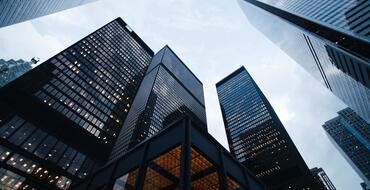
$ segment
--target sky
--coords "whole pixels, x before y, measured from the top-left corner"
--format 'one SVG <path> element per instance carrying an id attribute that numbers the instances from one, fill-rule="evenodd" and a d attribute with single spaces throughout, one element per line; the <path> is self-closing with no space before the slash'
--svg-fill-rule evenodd
<path id="1" fill-rule="evenodd" d="M 313 78 L 289 57 L 248 23 L 236 0 L 142 0 L 138 1 L 118 0 L 99 0 L 99 1 L 22 23 L 0 28 L 0 58 L 7 59 L 20 59 L 29 60 L 35 56 L 40 58 L 41 62 L 46 60 L 95 30 L 119 16 L 156 52 L 166 44 L 170 46 L 175 52 L 203 83 L 205 95 L 207 118 L 209 132 L 224 146 L 228 148 L 225 132 L 215 86 L 217 82 L 241 66 L 244 65 L 261 89 L 274 108 L 296 146 L 309 167 L 322 167 L 328 175 L 338 190 L 352 190 L 361 189 L 360 184 L 361 180 L 330 141 L 322 128 L 324 122 L 336 116 L 336 112 L 347 107 L 320 83 Z"/>

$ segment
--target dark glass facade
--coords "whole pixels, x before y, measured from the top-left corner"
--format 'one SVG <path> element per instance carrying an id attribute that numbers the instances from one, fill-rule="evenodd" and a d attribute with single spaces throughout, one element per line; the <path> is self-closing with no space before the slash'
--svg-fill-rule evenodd
<path id="1" fill-rule="evenodd" d="M 339 116 L 330 120 L 326 122 L 323 126 L 329 137 L 329 138 L 338 149 L 352 167 L 364 181 L 370 188 L 370 185 L 370 125 L 366 122 L 360 117 L 352 110 L 349 108 L 347 108 L 338 112 Z"/>
<path id="2" fill-rule="evenodd" d="M 155 54 L 151 62 L 148 70 L 139 89 L 123 127 L 110 157 L 111 161 L 123 155 L 128 150 L 144 140 L 152 136 L 160 131 L 168 124 L 176 120 L 186 114 L 191 115 L 200 127 L 206 130 L 206 118 L 204 102 L 203 87 L 201 82 L 196 77 L 174 53 L 167 45 Z"/>
<path id="3" fill-rule="evenodd" d="M 98 171 L 80 183 L 70 187 L 74 190 L 85 189 L 127 190 L 140 189 L 148 190 L 155 189 L 176 189 L 215 190 L 219 189 L 228 190 L 263 190 L 267 188 L 256 178 L 225 149 L 208 133 L 191 120 L 192 116 L 183 115 L 186 117 L 174 122 L 158 133 L 124 154 L 123 156 Z"/>
<path id="4" fill-rule="evenodd" d="M 7 61 L 3 59 L 0 59 L 0 87 L 1 87 L 12 81 L 22 75 L 28 71 L 32 69 L 31 63 L 20 59 L 21 60 L 14 60 L 12 59 Z"/>
<path id="5" fill-rule="evenodd" d="M 313 179 L 305 163 L 270 104 L 245 68 L 243 66 L 216 84 L 220 104 L 222 112 L 227 136 L 231 153 L 260 179 L 272 189 L 301 189 L 314 188 Z"/>
<path id="6" fill-rule="evenodd" d="M 344 0 L 339 2 L 334 0 L 309 1 L 299 0 L 295 1 L 257 0 L 239 0 L 240 4 L 250 23 L 291 57 L 308 72 L 321 82 L 339 98 L 364 119 L 370 123 L 370 55 L 368 50 L 370 49 L 370 22 L 369 1 L 365 0 Z"/>
<path id="7" fill-rule="evenodd" d="M 95 0 L 49 0 L 45 1 L 33 0 L 26 1 L 22 0 L 2 0 L 0 3 L 0 27 L 4 27 L 10 25 L 18 23 L 39 17 L 47 15 L 67 9 L 82 5 L 90 2 L 97 1 Z"/>
<path id="8" fill-rule="evenodd" d="M 322 168 L 318 168 L 317 167 L 310 169 L 310 170 L 313 176 L 315 181 L 319 188 L 319 190 L 336 190 L 335 186 L 333 184 L 325 172 Z"/>
<path id="9" fill-rule="evenodd" d="M 11 186 L 27 189 L 66 189 L 73 183 L 79 181 L 92 173 L 94 169 L 104 164 L 107 159 L 125 120 L 137 91 L 151 60 L 153 53 L 150 49 L 127 25 L 122 19 L 118 18 L 79 41 L 17 79 L 0 89 L 0 179 L 0 189 L 7 189 Z"/>

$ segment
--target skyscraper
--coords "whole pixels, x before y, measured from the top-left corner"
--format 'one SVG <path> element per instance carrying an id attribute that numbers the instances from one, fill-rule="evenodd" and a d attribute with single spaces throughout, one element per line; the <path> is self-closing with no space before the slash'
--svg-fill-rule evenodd
<path id="1" fill-rule="evenodd" d="M 322 168 L 318 168 L 317 167 L 310 169 L 311 172 L 317 185 L 319 186 L 319 190 L 336 190 L 335 186 L 333 184 L 325 172 Z"/>
<path id="2" fill-rule="evenodd" d="M 370 187 L 370 124 L 367 123 L 352 110 L 349 107 L 338 112 L 339 116 L 330 120 L 326 122 L 323 126 L 329 137 L 329 138 L 345 158 L 352 167 L 364 181 L 367 186 Z"/>
<path id="3" fill-rule="evenodd" d="M 228 140 L 231 153 L 267 185 L 273 189 L 294 189 L 313 188 L 313 179 L 308 168 L 270 104 L 245 68 L 241 67 L 225 78 L 216 84 L 218 94 Z"/>
<path id="4" fill-rule="evenodd" d="M 72 182 L 76 182 L 89 175 L 93 170 L 106 162 L 118 135 L 154 53 L 128 26 L 122 19 L 118 18 L 79 41 L 17 79 L 0 89 L 0 189 L 22 188 L 53 189 L 67 189 Z"/>
<path id="5" fill-rule="evenodd" d="M 192 121 L 193 116 L 187 117 L 186 113 L 184 118 L 173 122 L 164 129 L 136 146 L 111 163 L 95 172 L 81 182 L 71 187 L 71 190 L 102 189 L 109 190 L 156 190 L 176 189 L 187 190 L 187 189 L 198 190 L 267 190 L 266 186 L 239 162 L 208 133 Z"/>
<path id="6" fill-rule="evenodd" d="M 15 79 L 22 75 L 28 71 L 32 69 L 30 62 L 27 62 L 23 60 L 13 60 L 13 59 L 6 61 L 4 59 L 0 59 L 0 87 L 1 87 L 5 85 Z"/>
<path id="7" fill-rule="evenodd" d="M 201 81 L 193 74 L 168 46 L 164 46 L 159 52 L 155 54 L 152 60 L 136 96 L 126 120 L 111 155 L 110 161 L 123 155 L 128 150 L 144 140 L 152 136 L 162 130 L 165 126 L 182 117 L 185 113 L 192 116 L 197 125 L 204 130 L 207 130 L 203 88 Z"/>
<path id="8" fill-rule="evenodd" d="M 344 0 L 340 1 L 332 0 L 310 0 L 312 1 L 300 0 L 291 1 L 285 0 L 281 1 L 275 0 L 239 0 L 240 4 L 250 23 L 285 52 L 313 76 L 320 81 L 339 98 L 370 124 L 370 55 L 369 51 L 370 47 L 370 11 L 369 13 L 370 3 L 368 0 Z"/>
<path id="9" fill-rule="evenodd" d="M 31 0 L 27 1 L 23 0 L 2 0 L 0 3 L 0 28 L 32 19 L 43 16 L 47 15 L 67 9 L 82 5 L 91 2 L 92 2 L 97 0 L 45 0 L 41 1 L 37 0 Z"/>

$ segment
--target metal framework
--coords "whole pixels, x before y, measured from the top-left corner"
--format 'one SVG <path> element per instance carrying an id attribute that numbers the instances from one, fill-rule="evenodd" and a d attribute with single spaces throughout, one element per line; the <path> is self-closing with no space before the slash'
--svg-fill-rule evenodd
<path id="1" fill-rule="evenodd" d="M 245 190 L 262 190 L 267 188 L 242 165 L 231 156 L 229 152 L 218 143 L 211 135 L 195 126 L 189 117 L 186 117 L 171 124 L 165 129 L 151 138 L 144 141 L 120 158 L 96 172 L 92 175 L 80 183 L 73 185 L 71 189 L 158 189 L 216 189 Z"/>

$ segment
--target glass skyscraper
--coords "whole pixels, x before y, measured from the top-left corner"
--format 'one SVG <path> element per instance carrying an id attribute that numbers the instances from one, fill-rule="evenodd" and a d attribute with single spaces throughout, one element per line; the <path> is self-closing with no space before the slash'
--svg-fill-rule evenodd
<path id="1" fill-rule="evenodd" d="M 217 91 L 224 121 L 226 132 L 231 153 L 260 179 L 272 189 L 315 189 L 312 176 L 304 161 L 272 107 L 252 78 L 243 66 L 216 84 Z"/>
<path id="2" fill-rule="evenodd" d="M 332 0 L 313 0 L 309 1 L 303 0 L 284 0 L 280 1 L 274 0 L 238 0 L 250 23 L 291 57 L 307 71 L 321 82 L 339 98 L 364 119 L 370 123 L 370 50 L 370 2 L 367 0 L 344 0 L 340 1 Z"/>
<path id="3" fill-rule="evenodd" d="M 133 148 L 108 165 L 95 172 L 83 181 L 72 186 L 71 190 L 101 189 L 108 190 L 163 190 L 180 189 L 185 190 L 189 189 L 194 190 L 267 190 L 266 186 L 262 183 L 248 170 L 239 162 L 208 133 L 193 122 L 192 117 L 185 116 L 185 117 L 165 126 L 163 130 L 144 141 Z"/>
<path id="4" fill-rule="evenodd" d="M 367 186 L 370 187 L 370 124 L 367 123 L 352 110 L 349 108 L 347 108 L 338 112 L 339 116 L 328 121 L 322 126 L 326 131 L 329 137 L 329 138 L 338 149 L 352 167 L 359 175 L 364 181 Z"/>
<path id="5" fill-rule="evenodd" d="M 186 66 L 167 45 L 155 54 L 151 62 L 133 103 L 131 110 L 128 115 L 111 155 L 111 160 L 123 155 L 128 150 L 144 140 L 152 136 L 160 131 L 169 124 L 186 115 L 190 115 L 200 128 L 207 130 L 206 125 L 206 116 L 204 102 L 203 86 L 201 82 Z"/>
<path id="6" fill-rule="evenodd" d="M 15 79 L 22 75 L 28 71 L 32 69 L 31 63 L 20 59 L 21 60 L 14 60 L 12 59 L 7 61 L 3 59 L 0 59 L 0 87 L 4 86 L 5 85 Z"/>
<path id="7" fill-rule="evenodd" d="M 95 0 L 2 0 L 0 3 L 0 28 L 32 19 L 43 16 L 47 15 L 67 9 L 82 5 L 90 2 L 97 1 Z"/>
<path id="8" fill-rule="evenodd" d="M 314 178 L 316 183 L 318 184 L 319 188 L 319 190 L 336 190 L 335 186 L 333 184 L 325 172 L 322 168 L 318 168 L 317 167 L 310 169 L 310 170 Z"/>
<path id="9" fill-rule="evenodd" d="M 72 183 L 77 182 L 86 177 L 107 160 L 136 94 L 154 53 L 128 26 L 122 19 L 118 18 L 111 22 L 69 47 L 2 88 L 0 90 L 0 189 L 67 189 Z"/>

